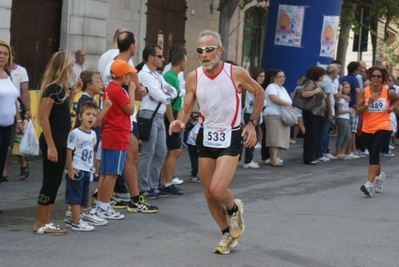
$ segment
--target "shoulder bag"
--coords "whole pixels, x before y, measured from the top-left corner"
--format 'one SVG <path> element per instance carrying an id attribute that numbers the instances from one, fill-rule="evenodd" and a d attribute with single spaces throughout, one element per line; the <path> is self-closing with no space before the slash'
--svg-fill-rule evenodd
<path id="1" fill-rule="evenodd" d="M 152 125 L 153 120 L 161 104 L 160 102 L 157 107 L 151 117 L 152 118 L 146 118 L 140 117 L 140 110 L 138 113 L 137 118 L 137 122 L 139 134 L 139 139 L 144 141 L 148 141 L 150 138 L 150 136 Z"/>
<path id="2" fill-rule="evenodd" d="M 295 90 L 293 98 L 293 106 L 294 106 L 302 110 L 312 110 L 315 106 L 320 104 L 323 99 L 323 98 L 319 96 L 319 94 L 306 98 L 305 99 L 302 95 L 302 90 Z"/>
<path id="3" fill-rule="evenodd" d="M 297 117 L 296 112 L 295 110 L 283 105 L 279 105 L 279 111 L 281 118 L 283 122 L 286 126 L 291 126 L 297 123 Z M 278 95 L 279 98 L 282 99 L 279 96 L 279 90 L 280 90 L 276 85 Z"/>

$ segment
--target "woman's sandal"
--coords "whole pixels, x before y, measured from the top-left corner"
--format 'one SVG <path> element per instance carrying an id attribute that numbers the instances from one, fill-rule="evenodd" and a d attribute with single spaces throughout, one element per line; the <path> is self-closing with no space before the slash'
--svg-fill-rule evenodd
<path id="1" fill-rule="evenodd" d="M 29 177 L 29 165 L 30 164 L 26 163 L 26 166 L 24 166 L 20 167 L 20 180 L 24 180 Z"/>
<path id="2" fill-rule="evenodd" d="M 276 162 L 269 162 L 268 164 L 274 167 L 280 167 L 284 166 L 284 164 Z"/>
<path id="3" fill-rule="evenodd" d="M 56 236 L 59 235 L 63 235 L 67 233 L 67 231 L 59 226 L 60 225 L 55 225 L 52 223 L 50 223 L 43 226 L 36 230 L 33 230 L 34 235 L 35 234 L 48 235 L 52 235 Z"/>
<path id="4" fill-rule="evenodd" d="M 8 176 L 6 175 L 2 175 L 1 180 L 1 182 L 8 182 L 9 180 L 8 181 Z"/>

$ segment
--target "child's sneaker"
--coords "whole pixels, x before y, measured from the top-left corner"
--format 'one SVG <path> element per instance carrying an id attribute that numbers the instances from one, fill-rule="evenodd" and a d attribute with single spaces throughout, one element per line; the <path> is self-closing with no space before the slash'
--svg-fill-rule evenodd
<path id="1" fill-rule="evenodd" d="M 93 231 L 95 229 L 94 226 L 88 224 L 81 219 L 79 222 L 80 223 L 72 223 L 71 228 L 74 231 L 82 231 L 86 232 L 89 231 Z"/>
<path id="2" fill-rule="evenodd" d="M 107 225 L 108 221 L 105 219 L 101 218 L 96 215 L 96 209 L 91 209 L 89 212 L 85 213 L 85 212 L 81 214 L 81 218 L 85 221 L 89 223 L 90 225 L 97 226 L 102 226 Z"/>

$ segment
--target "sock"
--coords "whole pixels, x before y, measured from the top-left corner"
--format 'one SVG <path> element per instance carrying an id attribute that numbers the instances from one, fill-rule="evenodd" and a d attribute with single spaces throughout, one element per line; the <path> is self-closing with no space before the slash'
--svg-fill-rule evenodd
<path id="1" fill-rule="evenodd" d="M 373 184 L 369 181 L 368 180 L 366 184 L 368 185 L 372 185 Z"/>
<path id="2" fill-rule="evenodd" d="M 229 233 L 229 227 L 227 227 L 227 228 L 222 230 L 222 235 L 226 234 L 224 233 Z"/>
<path id="3" fill-rule="evenodd" d="M 131 196 L 131 201 L 135 203 L 137 203 L 139 200 L 139 195 L 135 196 Z"/>
<path id="4" fill-rule="evenodd" d="M 227 210 L 227 214 L 230 215 L 234 214 L 234 213 L 238 212 L 238 208 L 236 204 L 234 202 L 234 205 L 231 210 L 227 209 L 225 210 Z"/>
<path id="5" fill-rule="evenodd" d="M 96 203 L 98 207 L 105 211 L 108 210 L 109 203 L 104 203 L 100 201 L 96 201 L 98 202 Z"/>
<path id="6" fill-rule="evenodd" d="M 169 183 L 164 183 L 166 184 L 163 186 L 168 187 L 174 184 L 171 182 Z"/>

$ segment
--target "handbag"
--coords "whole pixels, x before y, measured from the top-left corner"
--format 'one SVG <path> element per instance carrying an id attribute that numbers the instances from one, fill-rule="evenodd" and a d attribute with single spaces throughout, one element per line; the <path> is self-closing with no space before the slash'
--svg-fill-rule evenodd
<path id="1" fill-rule="evenodd" d="M 293 98 L 293 106 L 294 106 L 302 110 L 308 110 L 308 111 L 312 109 L 316 106 L 320 104 L 323 99 L 322 95 L 318 94 L 315 95 L 307 98 L 304 98 L 302 95 L 302 90 L 295 90 Z"/>
<path id="2" fill-rule="evenodd" d="M 140 111 L 138 112 L 137 121 L 139 135 L 139 139 L 144 141 L 148 141 L 150 138 L 150 136 L 152 125 L 153 120 L 161 104 L 160 102 L 157 107 L 151 117 L 152 118 L 146 118 L 140 117 Z"/>
<path id="3" fill-rule="evenodd" d="M 279 111 L 281 118 L 282 122 L 287 126 L 291 126 L 297 123 L 297 117 L 296 112 L 295 110 L 283 105 L 279 105 Z M 279 90 L 281 89 L 277 88 L 277 92 L 279 99 Z"/>
<path id="4" fill-rule="evenodd" d="M 290 108 L 290 107 L 280 105 L 279 108 L 281 118 L 283 122 L 286 126 L 291 126 L 296 124 L 298 119 L 295 110 Z"/>

